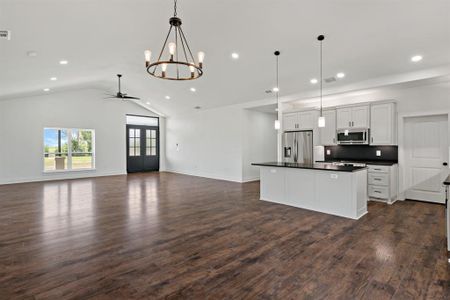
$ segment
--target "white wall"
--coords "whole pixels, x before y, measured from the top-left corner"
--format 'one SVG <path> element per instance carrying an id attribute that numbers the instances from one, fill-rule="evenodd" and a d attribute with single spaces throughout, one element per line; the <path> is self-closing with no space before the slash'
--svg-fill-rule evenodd
<path id="1" fill-rule="evenodd" d="M 276 118 L 264 113 L 246 110 L 238 106 L 229 106 L 220 108 L 194 111 L 181 116 L 167 118 L 167 127 L 166 162 L 168 171 L 206 177 L 240 182 L 259 178 L 250 163 L 255 161 L 276 159 L 276 134 L 272 124 Z"/>
<path id="2" fill-rule="evenodd" d="M 125 132 L 126 114 L 154 115 L 149 111 L 133 103 L 112 99 L 104 99 L 104 91 L 92 89 L 47 94 L 41 96 L 4 100 L 0 100 L 0 184 L 7 183 L 45 180 L 109 175 L 126 173 L 126 147 Z M 96 170 L 58 173 L 43 173 L 43 129 L 46 127 L 81 128 L 94 129 L 96 134 L 95 146 L 96 156 Z M 164 119 L 161 121 L 161 169 L 164 169 Z"/>
<path id="3" fill-rule="evenodd" d="M 243 149 L 243 171 L 242 180 L 245 181 L 258 180 L 260 176 L 259 167 L 253 166 L 250 163 L 259 162 L 277 161 L 277 132 L 274 128 L 274 122 L 277 117 L 275 114 L 271 114 L 250 110 L 244 110 L 244 118 Z"/>

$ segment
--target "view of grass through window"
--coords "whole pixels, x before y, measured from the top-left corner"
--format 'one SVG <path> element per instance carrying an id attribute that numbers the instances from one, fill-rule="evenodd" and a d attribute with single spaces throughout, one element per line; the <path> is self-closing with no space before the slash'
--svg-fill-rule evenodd
<path id="1" fill-rule="evenodd" d="M 87 129 L 75 129 L 53 128 L 44 128 L 44 171 L 69 170 L 90 169 L 94 169 L 94 131 Z"/>

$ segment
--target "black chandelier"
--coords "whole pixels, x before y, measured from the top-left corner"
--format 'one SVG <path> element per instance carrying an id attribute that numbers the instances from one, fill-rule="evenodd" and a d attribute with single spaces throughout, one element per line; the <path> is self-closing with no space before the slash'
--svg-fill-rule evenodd
<path id="1" fill-rule="evenodd" d="M 205 56 L 205 52 L 198 52 L 198 64 L 196 61 L 192 53 L 185 35 L 181 27 L 182 23 L 181 19 L 177 15 L 177 0 L 174 0 L 174 16 L 169 19 L 170 28 L 156 62 L 151 63 L 151 50 L 145 50 L 145 60 L 147 71 L 152 76 L 163 79 L 172 80 L 191 80 L 199 78 L 203 75 L 203 61 Z M 168 42 L 172 33 L 172 41 Z M 167 48 L 168 52 L 164 53 Z"/>

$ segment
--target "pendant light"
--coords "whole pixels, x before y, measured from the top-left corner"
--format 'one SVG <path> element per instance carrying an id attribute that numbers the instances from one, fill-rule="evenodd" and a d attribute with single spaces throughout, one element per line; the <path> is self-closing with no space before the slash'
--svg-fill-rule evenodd
<path id="1" fill-rule="evenodd" d="M 318 119 L 318 127 L 321 128 L 325 127 L 325 118 L 323 115 L 323 99 L 322 101 L 323 93 L 323 66 L 322 47 L 322 43 L 325 37 L 323 36 L 325 35 L 319 35 L 317 38 L 320 44 L 320 115 Z"/>
<path id="2" fill-rule="evenodd" d="M 277 110 L 277 120 L 275 120 L 274 125 L 275 130 L 279 130 L 281 127 L 280 121 L 278 120 L 279 102 L 279 60 L 280 50 L 279 52 L 278 50 L 274 52 L 274 54 L 276 58 L 276 85 L 273 89 L 273 90 L 276 94 Z"/>
<path id="3" fill-rule="evenodd" d="M 181 27 L 182 23 L 181 19 L 177 15 L 177 0 L 174 0 L 174 15 L 169 20 L 170 28 L 158 57 L 156 61 L 151 62 L 152 51 L 148 50 L 144 52 L 146 70 L 150 75 L 160 79 L 173 80 L 191 80 L 199 78 L 203 75 L 203 64 L 205 53 L 203 52 L 198 52 L 197 61 L 196 61 L 190 48 L 186 37 Z M 171 32 L 174 35 L 171 37 Z"/>

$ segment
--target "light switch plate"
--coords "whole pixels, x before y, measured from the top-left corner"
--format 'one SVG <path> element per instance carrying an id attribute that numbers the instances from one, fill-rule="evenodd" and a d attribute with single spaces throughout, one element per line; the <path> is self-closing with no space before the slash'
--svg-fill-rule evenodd
<path id="1" fill-rule="evenodd" d="M 377 157 L 381 156 L 381 150 L 376 150 L 376 156 L 379 156 Z"/>

